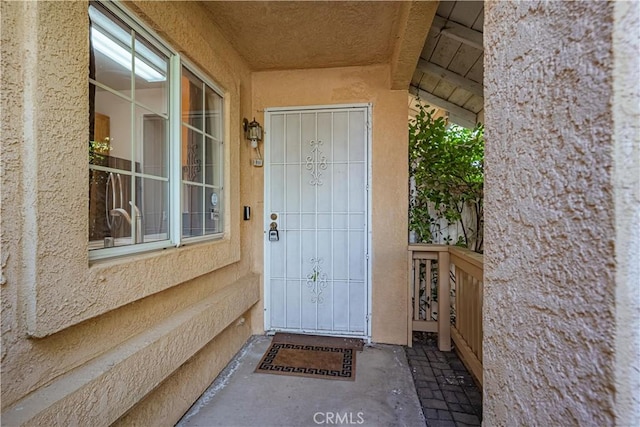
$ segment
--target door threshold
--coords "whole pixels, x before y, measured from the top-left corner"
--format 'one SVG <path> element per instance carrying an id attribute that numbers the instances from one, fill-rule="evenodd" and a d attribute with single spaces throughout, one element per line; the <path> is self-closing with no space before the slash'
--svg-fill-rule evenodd
<path id="1" fill-rule="evenodd" d="M 272 330 L 265 331 L 265 335 L 271 337 L 278 333 L 282 333 L 304 335 L 321 336 L 341 338 L 352 338 L 361 339 L 367 343 L 371 343 L 371 337 L 365 335 L 344 333 L 336 332 L 338 333 L 332 333 L 328 331 L 294 330 L 288 329 L 270 329 Z"/>

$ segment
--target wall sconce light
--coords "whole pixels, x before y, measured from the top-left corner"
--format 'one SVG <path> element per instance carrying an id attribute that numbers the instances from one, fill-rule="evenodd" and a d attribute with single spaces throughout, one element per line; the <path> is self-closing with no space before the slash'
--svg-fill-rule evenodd
<path id="1" fill-rule="evenodd" d="M 263 130 L 259 123 L 255 120 L 255 116 L 253 121 L 249 122 L 246 118 L 243 121 L 243 126 L 246 138 L 251 141 L 252 148 L 258 148 L 258 142 L 262 141 L 263 135 Z"/>
<path id="2" fill-rule="evenodd" d="M 253 121 L 249 122 L 246 118 L 243 121 L 243 127 L 245 136 L 251 143 L 251 147 L 255 149 L 257 154 L 257 158 L 251 160 L 254 167 L 263 167 L 263 162 L 258 143 L 263 140 L 263 130 L 259 123 L 255 120 L 255 116 Z"/>

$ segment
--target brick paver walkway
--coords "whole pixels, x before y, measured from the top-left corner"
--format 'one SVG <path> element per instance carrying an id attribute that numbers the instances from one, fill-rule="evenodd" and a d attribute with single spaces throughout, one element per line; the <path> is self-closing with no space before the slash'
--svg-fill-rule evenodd
<path id="1" fill-rule="evenodd" d="M 412 348 L 406 348 L 407 357 L 428 427 L 453 427 L 480 426 L 482 417 L 482 397 L 481 393 L 463 364 L 454 352 L 440 352 L 435 342 L 427 340 L 426 342 L 414 342 Z"/>

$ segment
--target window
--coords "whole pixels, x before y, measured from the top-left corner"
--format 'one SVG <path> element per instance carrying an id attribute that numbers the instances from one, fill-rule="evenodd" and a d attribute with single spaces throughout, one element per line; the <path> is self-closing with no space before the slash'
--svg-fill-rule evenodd
<path id="1" fill-rule="evenodd" d="M 89 140 L 89 238 L 90 259 L 95 259 L 178 245 L 185 242 L 220 237 L 223 232 L 223 97 L 214 85 L 158 38 L 138 24 L 122 10 L 114 5 L 91 2 L 89 7 L 90 37 L 89 101 L 90 105 Z"/>
<path id="2" fill-rule="evenodd" d="M 183 209 L 182 222 L 182 231 L 184 238 L 219 233 L 221 224 L 220 219 L 222 173 L 222 141 L 221 137 L 222 117 L 222 97 L 186 68 L 183 66 L 181 83 L 182 93 L 182 185 L 182 205 Z"/>

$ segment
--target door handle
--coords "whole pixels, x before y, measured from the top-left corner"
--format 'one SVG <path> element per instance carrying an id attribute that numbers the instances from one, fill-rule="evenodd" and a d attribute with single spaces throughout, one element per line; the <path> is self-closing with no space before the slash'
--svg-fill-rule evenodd
<path id="1" fill-rule="evenodd" d="M 269 241 L 273 242 L 274 241 L 279 241 L 279 233 L 277 227 L 277 223 L 275 222 L 271 222 L 269 231 L 268 233 Z"/>

